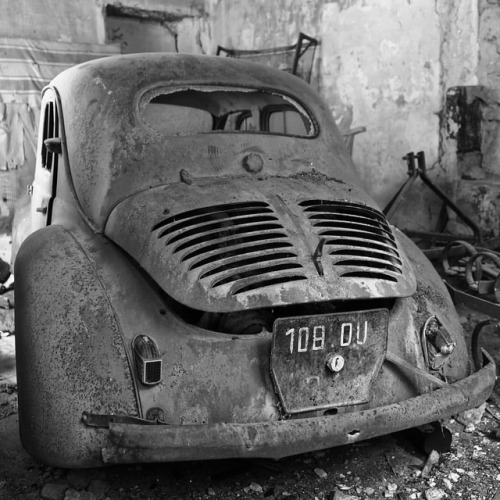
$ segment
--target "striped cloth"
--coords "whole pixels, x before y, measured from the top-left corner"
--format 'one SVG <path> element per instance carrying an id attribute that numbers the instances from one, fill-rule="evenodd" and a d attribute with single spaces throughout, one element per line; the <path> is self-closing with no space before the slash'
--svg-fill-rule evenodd
<path id="1" fill-rule="evenodd" d="M 117 43 L 109 45 L 72 43 L 4 38 L 0 38 L 0 95 L 3 102 L 10 100 L 22 101 L 22 96 L 34 94 L 38 95 L 44 86 L 48 84 L 58 73 L 74 65 L 100 57 L 120 53 L 120 47 Z"/>
<path id="2" fill-rule="evenodd" d="M 36 137 L 42 89 L 59 73 L 72 66 L 92 59 L 120 53 L 120 44 L 86 44 L 6 38 L 0 38 L 0 170 L 14 170 L 26 163 L 26 147 L 34 151 L 36 146 Z M 3 190 L 0 178 L 0 195 Z"/>

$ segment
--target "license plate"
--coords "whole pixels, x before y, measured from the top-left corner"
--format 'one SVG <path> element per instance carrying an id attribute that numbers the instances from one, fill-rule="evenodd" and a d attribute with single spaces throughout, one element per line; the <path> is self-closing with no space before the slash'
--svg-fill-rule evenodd
<path id="1" fill-rule="evenodd" d="M 389 312 L 385 308 L 375 310 L 276 319 L 274 324 L 271 357 L 271 372 L 284 412 L 290 414 L 337 407 L 368 402 L 372 383 L 378 374 L 384 360 L 387 343 L 387 331 Z"/>

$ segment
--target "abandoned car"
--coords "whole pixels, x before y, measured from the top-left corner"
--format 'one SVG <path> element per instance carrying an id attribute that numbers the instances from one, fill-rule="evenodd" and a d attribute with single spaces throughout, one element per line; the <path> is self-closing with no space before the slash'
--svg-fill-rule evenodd
<path id="1" fill-rule="evenodd" d="M 105 464 L 241 457 L 277 458 L 354 442 L 435 421 L 480 404 L 490 395 L 495 379 L 495 366 L 485 352 L 483 367 L 472 367 L 458 316 L 439 276 L 418 248 L 389 222 L 362 186 L 329 110 L 308 84 L 291 75 L 241 60 L 176 54 L 145 54 L 110 57 L 85 63 L 59 74 L 43 92 L 35 180 L 30 188 L 29 214 L 19 222 L 20 232 L 30 233 L 19 248 L 15 264 L 17 362 L 20 430 L 23 446 L 42 462 L 59 467 L 91 467 Z"/>

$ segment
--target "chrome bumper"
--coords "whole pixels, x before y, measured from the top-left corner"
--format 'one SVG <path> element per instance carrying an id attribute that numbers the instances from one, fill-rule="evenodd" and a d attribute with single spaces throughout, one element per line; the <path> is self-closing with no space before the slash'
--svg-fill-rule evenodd
<path id="1" fill-rule="evenodd" d="M 482 404 L 490 395 L 496 380 L 496 367 L 491 358 L 485 352 L 485 365 L 472 375 L 455 383 L 404 401 L 377 408 L 331 416 L 246 424 L 224 423 L 208 425 L 140 425 L 132 423 L 109 423 L 108 445 L 102 450 L 104 463 L 159 462 L 232 458 L 267 458 L 278 459 L 283 457 L 352 443 L 395 432 L 445 418 Z"/>

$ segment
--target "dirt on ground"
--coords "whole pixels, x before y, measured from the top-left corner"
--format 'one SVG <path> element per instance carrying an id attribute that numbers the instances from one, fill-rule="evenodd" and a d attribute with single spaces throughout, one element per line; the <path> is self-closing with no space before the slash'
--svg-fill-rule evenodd
<path id="1" fill-rule="evenodd" d="M 452 437 L 451 444 L 439 453 L 429 453 L 422 446 L 428 434 L 414 430 L 354 444 L 276 461 L 264 460 L 242 460 L 134 465 L 85 470 L 54 469 L 37 462 L 24 451 L 18 436 L 17 391 L 15 380 L 13 327 L 11 322 L 12 309 L 3 309 L 4 327 L 0 335 L 0 499 L 91 500 L 116 499 L 232 499 L 342 500 L 394 498 L 399 500 L 418 499 L 432 500 L 449 499 L 480 500 L 500 500 L 500 409 L 495 402 L 500 400 L 500 386 L 495 389 L 496 398 L 478 409 L 442 422 L 445 430 L 438 429 L 439 434 Z M 500 334 L 493 330 L 482 335 L 482 342 L 500 366 Z M 468 335 L 482 316 L 468 310 L 461 310 L 460 315 Z"/>

